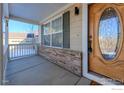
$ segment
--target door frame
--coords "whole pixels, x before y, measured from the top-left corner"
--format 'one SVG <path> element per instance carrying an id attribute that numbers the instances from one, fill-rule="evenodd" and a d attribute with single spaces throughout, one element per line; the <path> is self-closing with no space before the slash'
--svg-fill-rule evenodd
<path id="1" fill-rule="evenodd" d="M 95 73 L 91 73 L 91 71 L 89 74 L 88 69 L 88 5 L 90 4 L 86 3 L 83 3 L 82 6 L 82 55 L 83 53 L 82 58 L 82 76 L 86 77 L 87 78 L 95 81 L 101 84 L 106 85 L 115 85 L 119 84 L 119 85 L 122 83 L 117 83 L 113 80 L 111 80 L 111 79 Z"/>

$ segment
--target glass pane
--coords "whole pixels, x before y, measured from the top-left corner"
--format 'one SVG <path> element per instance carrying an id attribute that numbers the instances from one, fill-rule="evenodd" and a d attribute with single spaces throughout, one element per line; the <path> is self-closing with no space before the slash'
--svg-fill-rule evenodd
<path id="1" fill-rule="evenodd" d="M 46 35 L 50 34 L 50 23 L 46 23 L 48 24 L 45 24 L 43 28 L 44 30 L 44 35 Z"/>
<path id="2" fill-rule="evenodd" d="M 43 28 L 43 41 L 44 45 L 50 46 L 50 33 L 51 35 L 50 28 L 50 23 L 48 23 L 44 25 Z"/>
<path id="3" fill-rule="evenodd" d="M 62 47 L 63 41 L 63 34 L 61 33 L 55 33 L 57 34 L 52 34 L 52 46 L 58 47 Z"/>
<path id="4" fill-rule="evenodd" d="M 54 33 L 58 32 L 62 32 L 62 17 L 60 17 L 52 21 L 52 32 Z"/>
<path id="5" fill-rule="evenodd" d="M 100 20 L 99 27 L 99 43 L 101 52 L 104 58 L 104 59 L 109 60 L 113 59 L 115 56 L 116 56 L 119 44 L 120 30 L 120 24 L 118 16 L 116 12 L 113 8 L 107 8 L 103 13 Z"/>
<path id="6" fill-rule="evenodd" d="M 50 35 L 44 35 L 44 45 L 50 46 Z"/>

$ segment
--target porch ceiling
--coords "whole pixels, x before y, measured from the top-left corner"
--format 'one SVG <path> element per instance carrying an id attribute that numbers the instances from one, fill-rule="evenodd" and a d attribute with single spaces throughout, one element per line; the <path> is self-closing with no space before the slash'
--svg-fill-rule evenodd
<path id="1" fill-rule="evenodd" d="M 15 3 L 10 3 L 9 6 L 9 15 L 12 16 L 19 18 L 23 18 L 23 20 L 26 19 L 31 21 L 31 20 L 35 22 L 39 22 L 38 23 L 42 20 L 43 20 L 49 16 L 53 13 L 65 6 L 68 4 L 66 3 L 17 3 L 19 4 Z"/>

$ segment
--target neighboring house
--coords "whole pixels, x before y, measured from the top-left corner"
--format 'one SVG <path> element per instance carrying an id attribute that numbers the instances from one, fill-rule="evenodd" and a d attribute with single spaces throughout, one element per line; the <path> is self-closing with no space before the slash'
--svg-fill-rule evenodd
<path id="1" fill-rule="evenodd" d="M 26 44 L 35 43 L 35 35 L 32 33 L 18 32 L 9 32 L 9 44 Z"/>

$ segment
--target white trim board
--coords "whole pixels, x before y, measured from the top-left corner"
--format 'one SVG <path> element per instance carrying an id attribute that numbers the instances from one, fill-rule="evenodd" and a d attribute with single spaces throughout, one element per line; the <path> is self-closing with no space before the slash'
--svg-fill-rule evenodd
<path id="1" fill-rule="evenodd" d="M 3 5 L 4 4 L 0 3 L 0 84 L 2 84 L 3 76 L 3 36 L 2 25 L 2 21 L 3 9 Z"/>
<path id="2" fill-rule="evenodd" d="M 59 14 L 55 16 L 50 18 L 51 19 L 46 20 L 43 22 L 42 23 L 42 24 L 46 24 L 51 22 L 56 19 L 60 17 L 62 17 L 62 13 L 60 14 Z"/>
<path id="3" fill-rule="evenodd" d="M 82 70 L 82 75 L 87 78 L 95 81 L 101 84 L 106 85 L 113 85 L 120 84 L 122 83 L 117 83 L 114 81 L 109 81 L 107 77 L 106 79 L 106 77 L 97 75 L 98 74 L 90 73 L 88 71 L 88 5 L 89 4 L 86 3 L 82 4 L 82 54 L 83 52 L 82 59 L 83 57 L 82 61 L 82 65 L 83 69 Z"/>
<path id="4" fill-rule="evenodd" d="M 40 23 L 39 22 L 28 19 L 23 18 L 16 16 L 10 15 L 9 17 L 10 19 L 18 21 L 27 23 L 32 24 L 39 25 Z"/>

